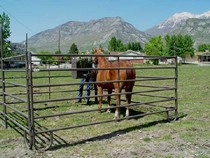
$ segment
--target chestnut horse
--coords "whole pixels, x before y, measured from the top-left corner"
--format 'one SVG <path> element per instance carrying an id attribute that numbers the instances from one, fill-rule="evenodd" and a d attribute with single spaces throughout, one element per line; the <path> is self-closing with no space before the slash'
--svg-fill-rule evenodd
<path id="1" fill-rule="evenodd" d="M 120 100 L 120 95 L 116 94 L 121 93 L 122 89 L 125 89 L 125 92 L 132 92 L 133 88 L 135 82 L 136 74 L 135 70 L 130 62 L 124 60 L 124 61 L 121 60 L 113 62 L 108 61 L 103 55 L 102 49 L 100 48 L 98 49 L 94 49 L 96 55 L 94 59 L 94 63 L 98 65 L 99 70 L 98 71 L 96 79 L 97 82 L 101 82 L 105 81 L 106 83 L 97 83 L 98 95 L 103 95 L 103 89 L 107 89 L 108 90 L 108 94 L 112 94 L 112 90 L 113 88 L 115 92 L 116 104 L 115 117 L 113 118 L 119 118 L 120 114 L 119 112 Z M 126 93 L 126 116 L 129 116 L 129 105 L 131 102 L 131 98 L 132 94 L 128 93 L 127 95 Z M 101 109 L 102 105 L 102 96 L 99 96 L 99 109 Z M 110 102 L 111 96 L 107 96 L 108 101 L 108 105 L 110 108 Z M 115 81 L 117 82 L 112 82 L 115 80 L 121 80 L 121 82 Z M 108 69 L 100 70 L 100 69 L 101 68 L 106 68 Z M 118 70 L 119 67 L 125 69 L 121 70 L 123 69 Z M 117 68 L 115 69 L 109 69 L 110 68 Z M 124 81 L 126 80 L 132 80 L 130 81 Z M 111 82 L 107 82 L 108 81 L 113 81 Z M 101 55 L 103 56 L 98 56 Z"/>

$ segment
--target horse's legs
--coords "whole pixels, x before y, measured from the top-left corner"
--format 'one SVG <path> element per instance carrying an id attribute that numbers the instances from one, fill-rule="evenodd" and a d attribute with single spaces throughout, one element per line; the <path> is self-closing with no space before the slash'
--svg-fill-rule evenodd
<path id="1" fill-rule="evenodd" d="M 130 116 L 129 115 L 129 105 L 131 102 L 131 98 L 132 94 L 126 94 L 126 117 Z M 134 84 L 130 84 L 128 87 L 130 88 L 126 88 L 125 91 L 126 92 L 132 92 Z"/>
<path id="2" fill-rule="evenodd" d="M 129 105 L 131 102 L 131 94 L 126 94 L 126 117 L 130 116 L 129 115 Z"/>
<path id="3" fill-rule="evenodd" d="M 102 98 L 104 97 L 100 96 L 98 97 L 99 103 L 99 104 L 98 108 L 101 109 L 102 107 Z M 98 95 L 103 95 L 103 91 L 102 87 L 97 86 L 98 90 Z"/>
<path id="4" fill-rule="evenodd" d="M 120 113 L 119 109 L 120 103 L 120 95 L 117 95 L 115 96 L 116 100 L 116 104 L 115 117 L 114 118 L 116 119 L 120 117 Z M 115 88 L 115 94 L 119 93 L 122 91 L 117 88 L 119 87 Z"/>
<path id="5" fill-rule="evenodd" d="M 109 108 L 111 104 L 110 105 L 111 97 L 112 96 L 107 96 L 108 104 L 108 108 Z M 112 93 L 112 89 L 108 89 L 108 94 L 111 94 Z M 107 112 L 110 112 L 110 109 L 107 109 Z"/>

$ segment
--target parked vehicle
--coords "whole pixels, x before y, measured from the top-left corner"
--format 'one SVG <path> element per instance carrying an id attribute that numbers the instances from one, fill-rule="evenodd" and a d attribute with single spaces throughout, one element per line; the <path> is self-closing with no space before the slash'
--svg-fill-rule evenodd
<path id="1" fill-rule="evenodd" d="M 25 67 L 25 62 L 14 62 L 10 63 L 10 66 L 8 67 L 13 68 L 21 68 Z"/>

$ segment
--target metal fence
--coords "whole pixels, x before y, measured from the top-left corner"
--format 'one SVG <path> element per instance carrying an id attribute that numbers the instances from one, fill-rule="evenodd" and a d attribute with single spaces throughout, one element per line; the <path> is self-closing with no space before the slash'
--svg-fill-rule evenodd
<path id="1" fill-rule="evenodd" d="M 22 59 L 20 56 L 5 58 L 1 55 L 1 82 L 2 90 L 0 102 L 0 120 L 2 125 L 6 127 L 12 123 L 14 128 L 16 128 L 23 134 L 26 143 L 30 149 L 38 149 L 45 150 L 52 146 L 53 142 L 58 138 L 54 133 L 58 131 L 71 129 L 122 120 L 126 119 L 139 118 L 148 115 L 160 113 L 166 114 L 166 119 L 172 118 L 176 120 L 178 111 L 177 86 L 178 74 L 176 57 L 138 56 L 134 56 L 104 55 L 104 57 L 110 57 L 118 59 L 130 57 L 129 61 L 135 60 L 134 66 L 136 73 L 135 85 L 132 93 L 132 101 L 129 106 L 131 110 L 136 111 L 127 117 L 122 116 L 123 110 L 126 106 L 125 99 L 125 92 L 123 91 L 119 94 L 109 94 L 105 91 L 103 95 L 105 101 L 105 97 L 109 96 L 114 99 L 115 95 L 122 95 L 120 107 L 122 113 L 121 117 L 114 120 L 112 112 L 104 117 L 100 117 L 101 113 L 98 113 L 98 105 L 94 101 L 98 95 L 92 91 L 90 96 L 82 95 L 83 103 L 75 103 L 78 98 L 78 88 L 81 84 L 79 79 L 72 78 L 72 72 L 101 70 L 96 68 L 73 68 L 70 62 L 67 61 L 72 58 L 76 59 L 96 57 L 94 55 L 43 55 L 26 53 Z M 143 64 L 136 63 L 137 60 L 146 60 L 150 61 L 159 60 L 165 60 L 170 58 L 173 62 L 170 64 L 161 65 Z M 9 61 L 18 62 L 20 61 L 25 63 L 25 67 L 21 68 L 8 68 L 4 66 L 4 63 Z M 35 57 L 54 57 L 53 60 L 43 60 L 39 66 L 32 63 L 38 62 Z M 115 101 L 112 100 L 112 106 L 108 108 L 105 102 L 101 110 L 106 110 L 108 109 L 115 110 Z M 91 101 L 91 106 L 82 106 L 88 97 Z M 94 84 L 99 83 L 96 81 L 91 81 L 83 85 L 91 84 L 94 91 Z M 89 116 L 91 112 L 96 119 Z M 118 66 L 118 70 L 123 69 Z M 114 82 L 121 82 L 119 80 Z M 86 88 L 83 89 L 85 93 Z"/>

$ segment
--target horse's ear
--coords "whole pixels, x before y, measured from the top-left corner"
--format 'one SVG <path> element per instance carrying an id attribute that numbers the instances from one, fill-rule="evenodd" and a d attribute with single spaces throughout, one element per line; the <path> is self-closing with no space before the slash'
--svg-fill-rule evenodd
<path id="1" fill-rule="evenodd" d="M 97 51 L 97 48 L 93 48 L 93 52 L 96 53 L 97 53 L 98 49 Z"/>

